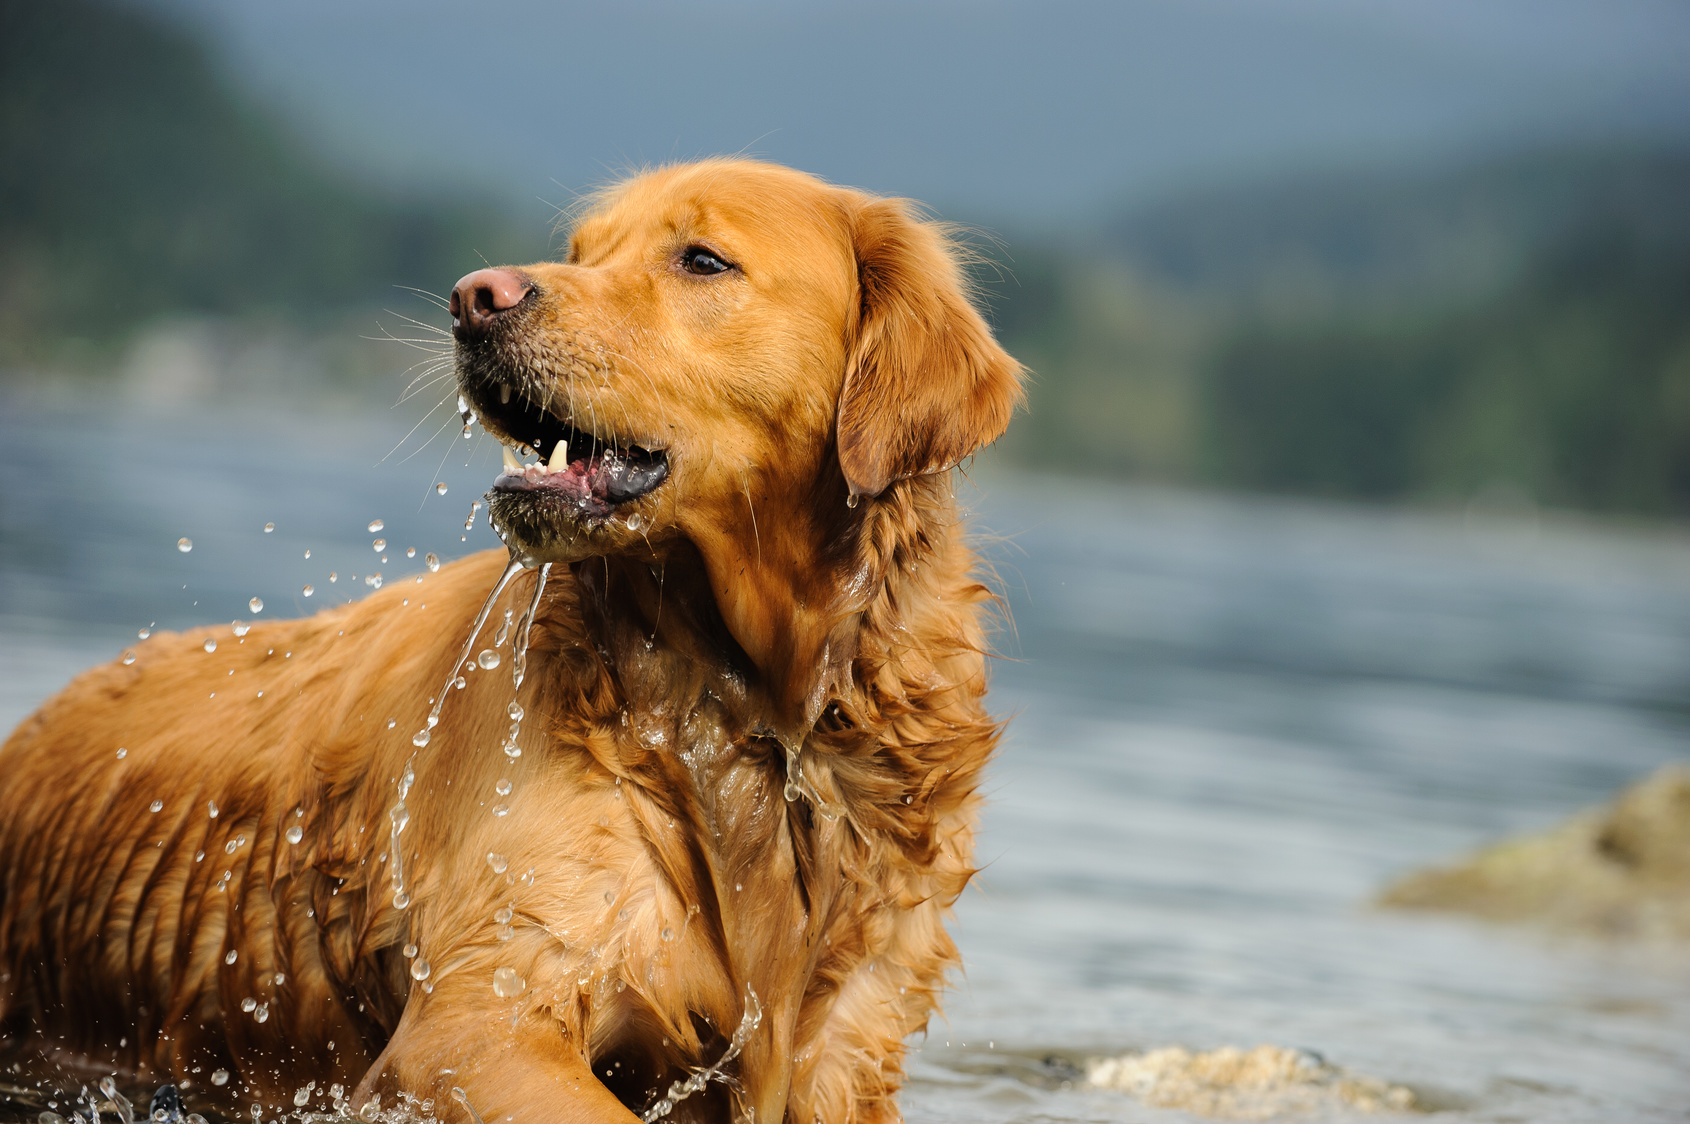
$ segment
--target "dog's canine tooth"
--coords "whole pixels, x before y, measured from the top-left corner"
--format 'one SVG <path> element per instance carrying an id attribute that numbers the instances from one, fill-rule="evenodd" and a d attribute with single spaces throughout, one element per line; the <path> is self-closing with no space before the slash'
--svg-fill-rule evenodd
<path id="1" fill-rule="evenodd" d="M 508 405 L 511 397 L 511 389 L 508 384 L 500 385 L 500 401 L 502 405 Z"/>
<path id="2" fill-rule="evenodd" d="M 513 453 L 509 446 L 501 445 L 504 467 L 507 471 L 520 474 L 523 470 L 523 466 Z"/>
<path id="3" fill-rule="evenodd" d="M 556 444 L 547 463 L 548 471 L 553 472 L 561 471 L 569 465 L 567 439 L 560 439 Z"/>

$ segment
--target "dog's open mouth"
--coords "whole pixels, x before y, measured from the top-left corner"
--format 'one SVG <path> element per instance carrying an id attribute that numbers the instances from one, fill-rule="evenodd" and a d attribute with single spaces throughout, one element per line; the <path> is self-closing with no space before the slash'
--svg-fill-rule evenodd
<path id="1" fill-rule="evenodd" d="M 546 502 L 545 507 L 593 519 L 604 519 L 617 507 L 649 494 L 664 482 L 670 472 L 667 452 L 580 430 L 507 385 L 502 385 L 484 402 L 476 402 L 484 427 L 505 442 L 505 467 L 492 486 L 495 498 L 525 496 Z M 510 446 L 539 455 L 536 461 L 524 464 Z"/>

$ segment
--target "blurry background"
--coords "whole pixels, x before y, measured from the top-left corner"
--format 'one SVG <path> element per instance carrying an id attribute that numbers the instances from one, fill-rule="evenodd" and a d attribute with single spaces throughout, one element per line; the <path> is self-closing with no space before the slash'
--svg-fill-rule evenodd
<path id="1" fill-rule="evenodd" d="M 161 346 L 225 356 L 242 341 L 301 331 L 325 374 L 373 386 L 394 363 L 391 350 L 359 349 L 341 329 L 384 307 L 419 315 L 429 306 L 396 285 L 443 292 L 466 266 L 546 255 L 552 220 L 584 190 L 645 164 L 721 152 L 751 152 L 878 192 L 911 195 L 981 232 L 989 299 L 1003 338 L 1036 372 L 1031 411 L 1003 445 L 1015 460 L 1044 467 L 1237 488 L 1460 503 L 1479 495 L 1558 507 L 1684 516 L 1690 502 L 1690 9 L 1672 0 L 1343 3 L 1339 0 L 1012 3 L 984 0 L 571 4 L 200 0 L 36 5 L 7 1 L 0 47 L 0 362 L 10 373 L 113 370 L 178 386 L 156 368 Z"/>
<path id="2" fill-rule="evenodd" d="M 1542 938 L 1368 907 L 1390 879 L 1512 832 L 1545 827 L 1690 751 L 1690 7 L 1673 0 L 1052 0 L 707 0 L 602 4 L 417 0 L 0 0 L 0 728 L 11 725 L 71 674 L 157 627 L 305 612 L 414 572 L 423 557 L 494 545 L 462 521 L 498 463 L 488 442 L 459 440 L 449 384 L 428 384 L 430 349 L 446 319 L 429 299 L 476 265 L 543 258 L 561 244 L 552 226 L 583 192 L 646 164 L 743 151 L 877 192 L 912 196 L 974 231 L 984 298 L 1002 339 L 1033 371 L 1029 410 L 974 472 L 977 517 L 1011 610 L 993 700 L 1012 722 L 982 843 L 988 867 L 958 913 L 969 977 L 915 1057 L 912 1120 L 1184 1118 L 1085 1087 L 1080 1059 L 1158 1045 L 1291 1044 L 1414 1088 L 1422 1103 L 1466 1120 L 1669 1120 L 1690 1097 L 1690 976 L 1673 940 Z"/>

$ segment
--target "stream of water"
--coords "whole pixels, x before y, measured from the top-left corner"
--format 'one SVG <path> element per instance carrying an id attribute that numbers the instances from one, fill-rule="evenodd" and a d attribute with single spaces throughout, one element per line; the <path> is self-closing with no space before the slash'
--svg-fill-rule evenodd
<path id="1" fill-rule="evenodd" d="M 971 504 L 1014 622 L 999 635 L 991 705 L 1013 721 L 990 782 L 977 883 L 960 903 L 954 928 L 967 968 L 927 1036 L 915 1040 L 904 1110 L 913 1123 L 1188 1119 L 1081 1080 L 1083 1059 L 1160 1046 L 1289 1045 L 1414 1090 L 1441 1121 L 1682 1121 L 1690 1107 L 1690 959 L 1667 950 L 1601 946 L 1461 920 L 1375 911 L 1368 901 L 1391 877 L 1510 833 L 1545 827 L 1670 761 L 1690 760 L 1690 539 L 1661 532 L 1397 513 L 982 473 Z M 78 670 L 137 644 L 139 630 L 224 621 L 304 614 L 442 560 L 497 544 L 482 520 L 466 532 L 463 517 L 498 469 L 497 448 L 449 429 L 419 453 L 416 440 L 382 463 L 405 429 L 384 418 L 302 419 L 270 410 L 86 411 L 19 401 L 0 411 L 0 726 L 7 729 Z M 33 1119 L 36 1106 L 0 1092 L 0 1116 Z"/>

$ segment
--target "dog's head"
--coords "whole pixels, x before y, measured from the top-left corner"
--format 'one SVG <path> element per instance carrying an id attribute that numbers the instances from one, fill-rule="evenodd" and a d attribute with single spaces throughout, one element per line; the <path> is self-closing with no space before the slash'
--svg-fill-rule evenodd
<path id="1" fill-rule="evenodd" d="M 837 616 L 837 589 L 820 598 L 818 569 L 841 561 L 851 526 L 900 480 L 943 472 L 1002 433 L 1020 396 L 1020 366 L 1000 348 L 970 302 L 956 251 L 939 227 L 921 220 L 904 201 L 873 198 L 787 169 L 741 160 L 714 160 L 653 171 L 612 188 L 575 226 L 564 261 L 474 272 L 459 283 L 451 297 L 460 390 L 489 432 L 534 462 L 507 461 L 491 492 L 491 518 L 513 552 L 531 563 L 619 555 L 660 561 L 684 541 L 701 557 L 728 628 L 761 666 L 796 609 Z"/>

